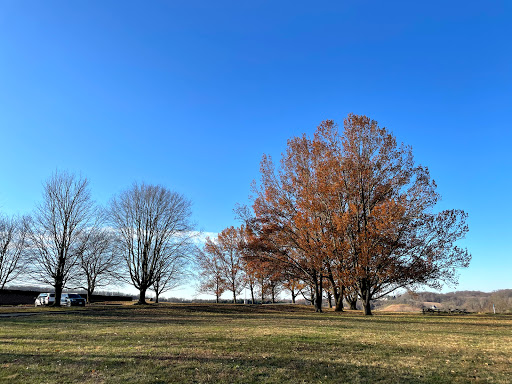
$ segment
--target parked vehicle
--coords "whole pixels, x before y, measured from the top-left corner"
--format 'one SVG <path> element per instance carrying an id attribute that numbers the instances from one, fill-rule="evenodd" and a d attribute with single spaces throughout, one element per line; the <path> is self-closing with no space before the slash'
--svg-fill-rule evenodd
<path id="1" fill-rule="evenodd" d="M 63 293 L 61 297 L 61 306 L 85 306 L 86 302 L 86 298 L 85 300 L 81 295 L 74 293 Z"/>
<path id="2" fill-rule="evenodd" d="M 51 305 L 55 303 L 55 294 L 53 293 L 42 293 L 40 294 L 39 294 L 35 301 L 35 306 L 44 306 Z"/>

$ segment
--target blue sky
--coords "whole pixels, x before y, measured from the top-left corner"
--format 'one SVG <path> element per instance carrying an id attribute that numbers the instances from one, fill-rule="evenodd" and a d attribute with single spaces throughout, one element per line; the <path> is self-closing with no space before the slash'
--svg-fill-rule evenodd
<path id="1" fill-rule="evenodd" d="M 43 181 L 56 169 L 65 169 L 89 177 L 94 197 L 101 205 L 135 181 L 161 184 L 184 194 L 193 201 L 194 218 L 200 229 L 214 233 L 236 223 L 232 210 L 236 203 L 247 203 L 251 181 L 259 177 L 259 162 L 264 152 L 278 159 L 289 137 L 312 132 L 323 119 L 333 119 L 341 124 L 348 112 L 368 115 L 393 132 L 398 140 L 412 146 L 417 161 L 429 167 L 443 199 L 438 208 L 460 208 L 469 213 L 470 233 L 462 243 L 474 255 L 470 268 L 461 272 L 459 289 L 491 290 L 512 287 L 511 223 L 511 113 L 512 92 L 511 5 L 506 2 L 412 2 L 353 1 L 312 3 L 304 1 L 214 1 L 88 2 L 3 0 L 0 5 L 0 213 L 29 213 L 40 199 Z"/>

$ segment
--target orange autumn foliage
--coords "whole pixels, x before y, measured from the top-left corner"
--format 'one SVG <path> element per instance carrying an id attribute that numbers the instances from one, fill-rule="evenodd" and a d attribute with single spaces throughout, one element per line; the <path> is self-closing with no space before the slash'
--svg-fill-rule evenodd
<path id="1" fill-rule="evenodd" d="M 246 220 L 250 240 L 248 244 L 266 261 L 314 287 L 315 307 L 321 312 L 323 281 L 328 279 L 340 309 L 345 287 L 358 292 L 366 314 L 371 314 L 370 301 L 399 288 L 423 284 L 436 287 L 442 282 L 455 282 L 457 268 L 467 266 L 471 257 L 467 251 L 456 246 L 455 242 L 467 233 L 466 214 L 459 210 L 447 210 L 435 213 L 434 208 L 439 198 L 435 182 L 431 179 L 427 168 L 414 163 L 411 147 L 397 144 L 393 135 L 366 116 L 348 115 L 341 134 L 333 121 L 325 121 L 318 128 L 312 140 L 305 136 L 291 138 L 277 171 L 270 157 L 263 156 L 261 167 L 261 183 L 254 188 L 253 218 Z"/>

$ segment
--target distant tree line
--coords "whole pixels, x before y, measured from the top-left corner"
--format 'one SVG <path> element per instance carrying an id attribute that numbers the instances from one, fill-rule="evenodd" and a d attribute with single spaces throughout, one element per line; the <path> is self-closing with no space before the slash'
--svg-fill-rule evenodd
<path id="1" fill-rule="evenodd" d="M 346 301 L 352 309 L 360 299 L 365 314 L 371 315 L 371 301 L 389 294 L 397 289 L 424 285 L 439 288 L 443 282 L 456 283 L 456 269 L 468 266 L 471 258 L 467 250 L 455 245 L 468 231 L 465 212 L 457 209 L 434 211 L 440 197 L 426 167 L 415 164 L 411 148 L 397 143 L 393 135 L 370 118 L 350 114 L 345 120 L 342 133 L 333 121 L 322 122 L 312 138 L 304 136 L 291 138 L 278 168 L 269 156 L 264 155 L 261 164 L 261 181 L 254 184 L 252 208 L 238 207 L 238 214 L 244 223 L 238 228 L 228 227 L 214 239 L 209 239 L 197 256 L 201 275 L 200 291 L 213 293 L 219 299 L 223 291 L 229 291 L 235 301 L 243 287 L 249 287 L 253 301 L 257 291 L 263 301 L 266 294 L 274 298 L 281 288 L 289 290 L 294 301 L 298 294 L 315 305 L 316 311 L 321 311 L 324 297 L 340 311 Z"/>
<path id="2" fill-rule="evenodd" d="M 55 305 L 59 306 L 62 293 L 65 288 L 84 289 L 90 297 L 99 287 L 114 286 L 121 282 L 129 282 L 139 290 L 139 303 L 145 303 L 146 291 L 154 290 L 157 302 L 160 295 L 181 283 L 188 277 L 188 266 L 193 249 L 193 227 L 190 221 L 192 203 L 183 196 L 164 187 L 142 184 L 136 184 L 113 197 L 108 207 L 100 207 L 92 201 L 88 179 L 66 172 L 55 172 L 44 184 L 42 199 L 32 215 L 20 217 L 0 217 L 0 289 L 4 289 L 7 284 L 22 281 L 32 281 L 52 286 L 56 294 Z"/>
<path id="3" fill-rule="evenodd" d="M 491 292 L 471 291 L 461 291 L 444 293 L 428 292 L 408 292 L 397 296 L 385 302 L 381 303 L 382 305 L 397 304 L 406 304 L 419 307 L 425 306 L 425 303 L 433 303 L 443 309 L 464 309 L 470 312 L 485 312 L 508 313 L 512 312 L 512 289 L 504 289 Z"/>

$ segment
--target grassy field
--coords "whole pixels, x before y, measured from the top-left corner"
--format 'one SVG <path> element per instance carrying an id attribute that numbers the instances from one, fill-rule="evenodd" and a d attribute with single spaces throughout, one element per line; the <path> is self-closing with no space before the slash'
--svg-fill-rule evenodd
<path id="1" fill-rule="evenodd" d="M 0 308 L 0 315 L 12 312 L 38 312 L 33 316 L 0 317 L 0 383 L 398 383 L 512 383 L 512 316 L 471 315 L 455 316 L 378 313 L 372 317 L 365 317 L 356 312 L 315 314 L 310 308 L 298 306 L 190 305 L 160 305 L 148 306 L 89 307 L 84 309 L 67 308 L 59 311 L 46 308 L 38 309 Z"/>

